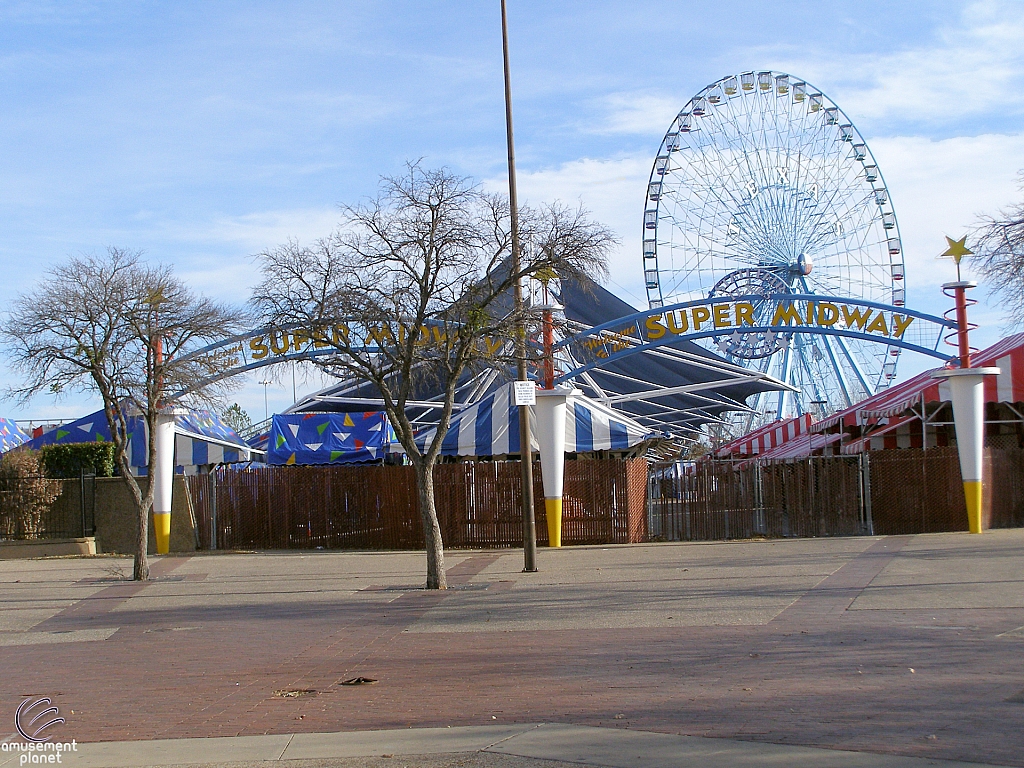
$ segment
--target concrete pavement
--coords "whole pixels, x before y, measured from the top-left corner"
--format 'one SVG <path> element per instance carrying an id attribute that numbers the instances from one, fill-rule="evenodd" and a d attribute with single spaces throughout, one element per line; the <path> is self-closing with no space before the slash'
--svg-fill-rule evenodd
<path id="1" fill-rule="evenodd" d="M 778 745 L 559 724 L 530 724 L 519 726 L 488 726 L 214 738 L 82 744 L 63 759 L 75 768 L 140 768 L 154 766 L 276 766 L 286 763 L 288 767 L 329 766 L 359 768 L 382 766 L 485 766 L 497 768 L 555 768 L 562 766 L 609 768 L 754 768 L 769 766 L 800 768 L 976 768 L 983 764 Z M 0 766 L 18 765 L 18 758 L 10 755 Z"/>
<path id="2" fill-rule="evenodd" d="M 435 594 L 421 590 L 423 557 L 420 553 L 249 553 L 156 559 L 151 584 L 123 582 L 131 561 L 106 558 L 0 562 L 0 724 L 28 695 L 49 696 L 66 719 L 54 736 L 85 743 L 75 756 L 81 766 L 286 761 L 291 765 L 438 765 L 525 766 L 546 759 L 581 765 L 924 765 L 916 759 L 1024 766 L 1024 530 L 983 534 L 591 547 L 541 551 L 541 573 L 523 575 L 520 551 L 449 552 L 450 591 Z M 340 686 L 358 674 L 379 680 L 372 686 Z M 402 763 L 379 755 L 414 756 Z"/>

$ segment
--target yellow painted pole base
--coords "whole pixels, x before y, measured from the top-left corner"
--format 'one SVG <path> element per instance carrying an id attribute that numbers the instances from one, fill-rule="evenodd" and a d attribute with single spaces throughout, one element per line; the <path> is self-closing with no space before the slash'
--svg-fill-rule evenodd
<path id="1" fill-rule="evenodd" d="M 562 509 L 562 498 L 545 498 L 545 504 L 546 518 L 549 537 L 549 547 L 561 547 Z"/>
<path id="2" fill-rule="evenodd" d="M 171 513 L 154 513 L 154 530 L 156 541 L 156 546 L 157 554 L 168 554 L 169 550 L 171 517 Z"/>
<path id="3" fill-rule="evenodd" d="M 968 517 L 969 529 L 970 533 L 982 533 L 982 481 L 963 481 Z"/>

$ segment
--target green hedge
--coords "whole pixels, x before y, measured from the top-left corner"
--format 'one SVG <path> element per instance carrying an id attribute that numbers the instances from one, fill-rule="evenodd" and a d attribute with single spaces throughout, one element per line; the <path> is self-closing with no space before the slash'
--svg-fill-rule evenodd
<path id="1" fill-rule="evenodd" d="M 114 447 L 112 443 L 96 443 L 56 444 L 45 446 L 40 449 L 41 464 L 47 476 L 55 478 L 77 478 L 83 468 L 86 472 L 94 472 L 99 477 L 114 477 Z"/>

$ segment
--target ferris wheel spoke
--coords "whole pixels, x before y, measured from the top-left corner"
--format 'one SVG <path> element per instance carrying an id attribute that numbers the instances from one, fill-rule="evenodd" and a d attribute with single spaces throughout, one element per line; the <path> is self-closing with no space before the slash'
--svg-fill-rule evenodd
<path id="1" fill-rule="evenodd" d="M 780 377 L 783 382 L 792 385 L 792 347 L 787 347 L 784 351 L 781 367 L 781 373 Z M 783 390 L 778 393 L 777 415 L 781 420 L 786 412 L 786 400 L 790 393 L 788 390 Z"/>
<path id="2" fill-rule="evenodd" d="M 822 341 L 833 370 L 835 371 L 838 384 L 843 397 L 843 407 L 847 408 L 854 404 L 850 392 L 850 386 L 844 369 L 837 357 L 832 345 L 832 338 L 822 335 Z"/>
<path id="3" fill-rule="evenodd" d="M 860 363 L 855 357 L 845 339 L 840 336 L 835 337 L 836 344 L 842 352 L 864 392 L 868 395 L 874 392 L 874 389 L 870 383 L 867 376 Z"/>
<path id="4" fill-rule="evenodd" d="M 829 399 L 825 390 L 825 379 L 811 371 L 814 358 L 814 350 L 821 354 L 813 342 L 807 339 L 802 339 L 798 337 L 796 341 L 797 353 L 801 366 L 807 375 L 807 381 L 814 395 L 812 402 L 822 402 L 827 407 Z"/>

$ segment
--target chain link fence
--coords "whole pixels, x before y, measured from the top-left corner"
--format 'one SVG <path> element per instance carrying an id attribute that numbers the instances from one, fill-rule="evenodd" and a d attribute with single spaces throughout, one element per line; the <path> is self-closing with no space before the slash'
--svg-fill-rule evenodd
<path id="1" fill-rule="evenodd" d="M 903 534 L 968 530 L 968 520 L 957 451 L 955 446 L 925 449 L 906 449 L 874 452 L 870 454 L 871 489 L 875 532 L 881 534 Z M 1013 447 L 985 448 L 983 473 L 985 485 L 982 515 L 984 528 L 1024 527 L 1024 449 Z"/>
<path id="2" fill-rule="evenodd" d="M 856 535 L 869 532 L 870 526 L 861 485 L 860 461 L 856 458 L 831 457 L 785 462 L 735 464 L 731 462 L 707 461 L 687 466 L 677 462 L 652 465 L 648 498 L 650 535 L 655 540 L 700 541 L 764 537 Z"/>
<path id="3" fill-rule="evenodd" d="M 0 540 L 38 540 L 79 538 L 95 535 L 95 475 L 84 475 L 73 479 L 54 479 L 41 476 L 0 477 Z"/>
<path id="4" fill-rule="evenodd" d="M 895 535 L 969 530 L 957 451 L 955 447 L 874 451 L 853 457 L 841 456 L 772 462 L 740 462 L 706 461 L 687 466 L 676 462 L 651 466 L 648 498 L 650 534 L 655 540 L 698 541 L 754 537 L 806 537 L 868 534 Z M 1024 448 L 985 448 L 984 528 L 1024 527 Z"/>

